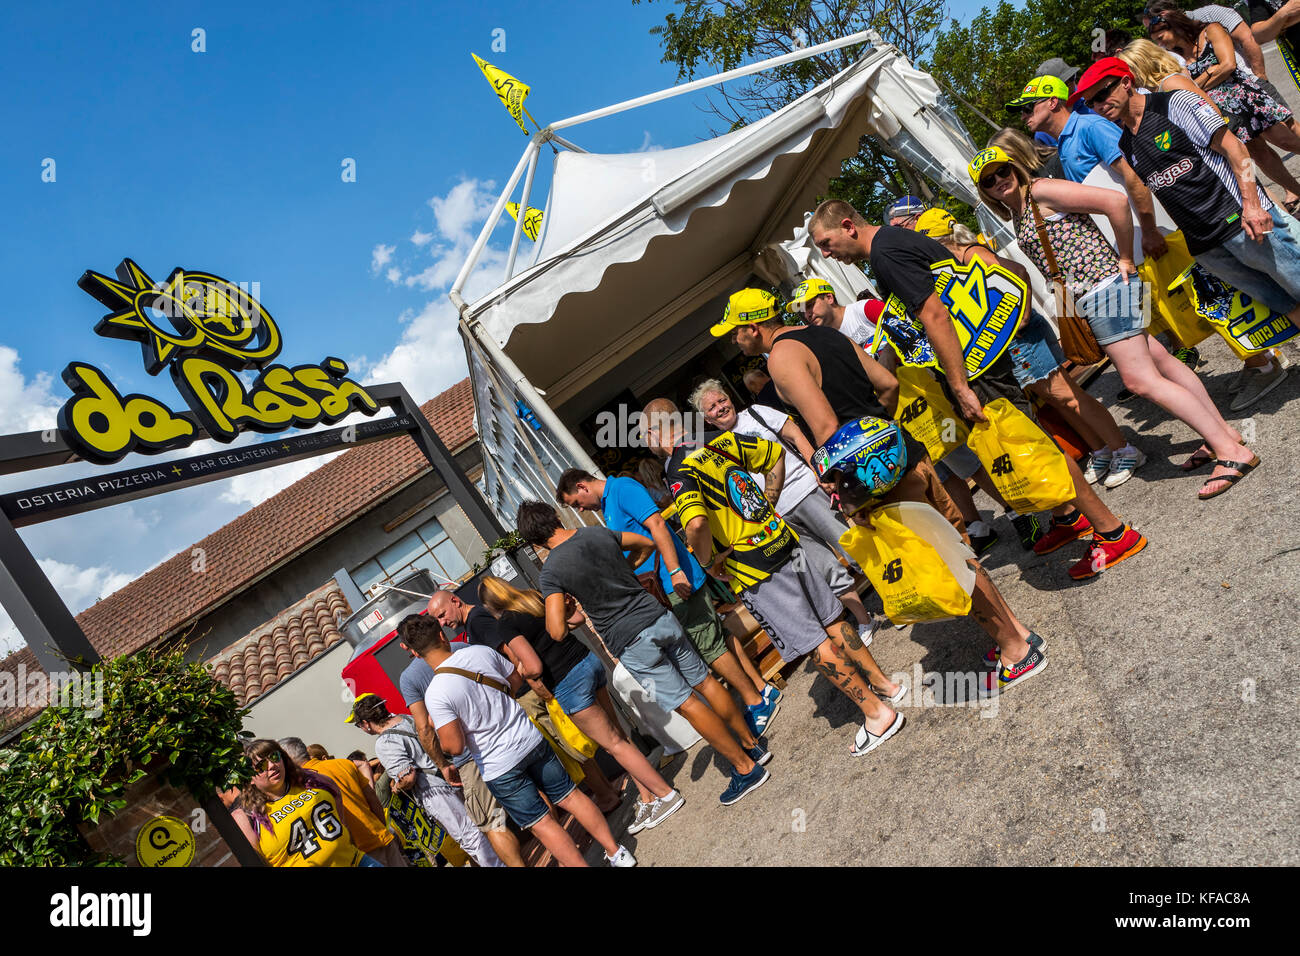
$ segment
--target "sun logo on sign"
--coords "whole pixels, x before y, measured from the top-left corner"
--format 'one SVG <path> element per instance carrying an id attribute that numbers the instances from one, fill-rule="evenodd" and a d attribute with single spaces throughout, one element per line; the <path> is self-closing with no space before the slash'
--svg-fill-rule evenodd
<path id="1" fill-rule="evenodd" d="M 133 260 L 125 259 L 117 270 L 118 280 L 87 270 L 77 285 L 113 311 L 98 322 L 94 331 L 101 336 L 140 341 L 146 371 L 154 376 L 170 363 L 188 355 L 203 354 L 226 367 L 238 370 L 265 365 L 277 356 L 282 346 L 279 330 L 263 306 L 244 289 L 219 276 L 175 268 L 164 284 L 155 283 Z"/>

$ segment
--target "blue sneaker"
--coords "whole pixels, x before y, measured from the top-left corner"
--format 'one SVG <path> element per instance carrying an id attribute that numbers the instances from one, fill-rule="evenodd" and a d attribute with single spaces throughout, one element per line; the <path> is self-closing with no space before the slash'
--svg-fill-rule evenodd
<path id="1" fill-rule="evenodd" d="M 782 691 L 772 683 L 766 683 L 762 691 L 762 694 L 764 702 L 770 704 L 780 700 L 782 696 Z"/>
<path id="2" fill-rule="evenodd" d="M 745 714 L 747 726 L 755 737 L 763 736 L 769 732 L 771 723 L 779 709 L 780 701 L 778 699 L 773 701 L 754 705 L 748 705 Z"/>
<path id="3" fill-rule="evenodd" d="M 743 775 L 733 770 L 728 786 L 719 799 L 723 806 L 732 805 L 741 799 L 748 793 L 756 789 L 769 779 L 770 773 L 760 766 L 756 766 L 750 773 Z"/>
<path id="4" fill-rule="evenodd" d="M 757 765 L 762 766 L 767 764 L 773 758 L 770 750 L 766 749 L 761 742 L 757 742 L 756 746 L 747 750 L 747 754 Z"/>

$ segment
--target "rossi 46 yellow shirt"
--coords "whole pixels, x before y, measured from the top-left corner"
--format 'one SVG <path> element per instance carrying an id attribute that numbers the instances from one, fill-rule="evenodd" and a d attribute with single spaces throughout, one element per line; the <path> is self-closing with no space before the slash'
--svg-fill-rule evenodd
<path id="1" fill-rule="evenodd" d="M 733 547 L 724 564 L 734 590 L 741 591 L 764 580 L 791 558 L 799 539 L 775 511 L 752 474 L 768 472 L 784 452 L 778 444 L 759 437 L 739 436 L 730 431 L 710 437 L 703 445 L 689 439 L 675 449 L 666 468 L 666 478 L 683 527 L 702 514 L 707 518 L 716 554 Z"/>

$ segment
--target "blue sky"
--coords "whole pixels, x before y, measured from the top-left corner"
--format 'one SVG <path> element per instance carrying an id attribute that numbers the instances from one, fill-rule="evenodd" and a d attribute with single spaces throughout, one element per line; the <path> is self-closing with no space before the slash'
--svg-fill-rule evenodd
<path id="1" fill-rule="evenodd" d="M 366 381 L 402 381 L 422 401 L 464 377 L 464 359 L 445 292 L 526 142 L 468 56 L 471 50 L 533 86 L 527 108 L 544 123 L 669 86 L 677 79 L 648 30 L 674 8 L 668 3 L 574 0 L 563 3 L 159 3 L 6 5 L 0 16 L 0 47 L 11 83 L 0 107 L 8 142 L 0 157 L 0 203 L 7 225 L 0 237 L 0 274 L 6 290 L 6 314 L 0 325 L 0 430 L 6 433 L 49 427 L 68 393 L 58 374 L 73 359 L 101 366 L 121 391 L 141 391 L 181 407 L 168 379 L 144 374 L 136 344 L 95 336 L 91 328 L 106 311 L 75 285 L 86 268 L 108 274 L 127 255 L 160 281 L 177 265 L 259 285 L 261 301 L 278 322 L 286 342 L 280 360 L 292 365 L 338 354 Z M 305 472 L 306 465 L 288 466 L 23 530 L 23 536 L 75 612 L 218 527 Z M 699 95 L 624 114 L 569 131 L 589 151 L 624 152 L 689 143 L 710 134 Z M 79 465 L 0 480 L 2 492 L 85 474 L 91 466 Z M 499 262 L 510 238 L 505 224 L 493 235 L 490 257 Z M 16 636 L 0 613 L 0 654 Z M 534 206 L 545 197 L 547 165 L 542 161 Z M 356 182 L 342 181 L 343 160 L 355 160 Z M 953 7 L 963 19 L 979 5 L 963 0 Z M 203 29 L 205 52 L 192 50 L 194 29 Z M 492 51 L 495 30 L 504 30 L 505 51 Z M 46 160 L 53 160 L 54 182 L 42 181 Z"/>

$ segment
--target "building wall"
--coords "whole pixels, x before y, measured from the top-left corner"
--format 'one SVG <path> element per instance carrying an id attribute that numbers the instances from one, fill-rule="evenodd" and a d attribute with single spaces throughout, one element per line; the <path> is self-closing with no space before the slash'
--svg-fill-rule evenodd
<path id="1" fill-rule="evenodd" d="M 355 519 L 197 622 L 189 633 L 195 637 L 186 654 L 191 660 L 207 660 L 273 618 L 333 577 L 338 568 L 351 570 L 430 519 L 437 516 L 454 543 L 472 566 L 487 547 L 437 476 L 427 475 L 375 508 Z M 457 463 L 472 477 L 481 465 L 477 443 L 457 457 Z M 385 526 L 438 491 L 445 491 L 438 499 L 387 532 Z"/>
<path id="2" fill-rule="evenodd" d="M 244 719 L 244 729 L 258 736 L 276 739 L 287 736 L 298 736 L 307 744 L 320 743 L 335 757 L 344 757 L 353 750 L 360 749 L 373 756 L 373 738 L 344 721 L 353 699 L 342 681 L 341 672 L 353 652 L 351 646 L 343 641 L 324 653 L 253 703 L 250 715 Z"/>

